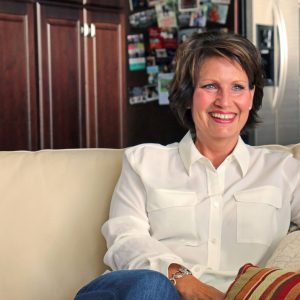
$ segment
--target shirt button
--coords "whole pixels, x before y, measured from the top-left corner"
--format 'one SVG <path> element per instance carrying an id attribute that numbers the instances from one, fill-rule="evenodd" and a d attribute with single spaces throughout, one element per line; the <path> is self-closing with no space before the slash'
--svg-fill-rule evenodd
<path id="1" fill-rule="evenodd" d="M 212 240 L 211 238 L 211 243 L 214 244 L 216 244 L 217 241 L 214 237 Z"/>
<path id="2" fill-rule="evenodd" d="M 214 202 L 213 205 L 216 209 L 217 208 L 219 207 L 219 203 L 218 202 Z"/>

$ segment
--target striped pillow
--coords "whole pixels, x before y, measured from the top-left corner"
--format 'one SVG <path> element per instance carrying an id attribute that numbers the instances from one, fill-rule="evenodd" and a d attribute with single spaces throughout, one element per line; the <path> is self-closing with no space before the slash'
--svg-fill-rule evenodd
<path id="1" fill-rule="evenodd" d="M 224 299 L 233 300 L 258 300 L 256 299 L 265 300 L 281 300 L 285 299 L 292 300 L 300 300 L 300 273 L 286 271 L 286 270 L 270 268 L 262 268 L 249 264 L 245 264 L 240 270 L 235 280 L 229 288 Z"/>

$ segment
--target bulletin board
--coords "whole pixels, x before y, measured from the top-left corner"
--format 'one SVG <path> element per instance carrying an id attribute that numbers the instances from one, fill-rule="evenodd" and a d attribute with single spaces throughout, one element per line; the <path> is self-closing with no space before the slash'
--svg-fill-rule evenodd
<path id="1" fill-rule="evenodd" d="M 147 80 L 143 86 L 129 86 L 129 104 L 134 105 L 155 101 L 160 105 L 169 105 L 167 87 L 169 82 L 173 76 L 173 60 L 177 47 L 181 43 L 194 33 L 202 32 L 213 29 L 228 31 L 227 21 L 229 8 L 231 0 L 206 0 L 202 1 L 196 0 L 129 0 L 129 24 L 130 30 L 127 36 L 128 54 L 128 64 L 129 72 L 143 71 L 146 74 Z"/>

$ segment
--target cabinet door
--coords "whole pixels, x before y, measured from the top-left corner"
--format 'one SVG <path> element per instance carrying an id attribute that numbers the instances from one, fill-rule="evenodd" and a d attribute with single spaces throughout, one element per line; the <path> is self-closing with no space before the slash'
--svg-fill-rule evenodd
<path id="1" fill-rule="evenodd" d="M 84 109 L 84 94 L 83 39 L 80 32 L 80 27 L 82 23 L 82 9 L 75 6 L 70 7 L 50 5 L 37 4 L 38 24 L 39 62 L 40 103 L 41 117 L 40 125 L 41 129 L 41 148 L 77 148 L 85 146 Z"/>
<path id="2" fill-rule="evenodd" d="M 126 82 L 125 69 L 126 64 L 125 59 L 126 50 L 125 45 L 125 17 L 119 11 L 99 10 L 85 10 L 85 23 L 94 25 L 95 33 L 94 37 L 90 37 L 85 38 L 86 51 L 87 55 L 87 64 L 86 85 L 88 86 L 87 95 L 87 119 L 88 123 L 87 140 L 89 147 L 102 147 L 119 148 L 124 146 L 125 134 L 124 124 L 126 120 L 124 107 Z"/>
<path id="3" fill-rule="evenodd" d="M 37 125 L 36 92 L 35 54 L 34 39 L 34 13 L 33 4 L 10 1 L 0 1 L 0 107 L 0 150 L 36 150 L 38 145 Z"/>

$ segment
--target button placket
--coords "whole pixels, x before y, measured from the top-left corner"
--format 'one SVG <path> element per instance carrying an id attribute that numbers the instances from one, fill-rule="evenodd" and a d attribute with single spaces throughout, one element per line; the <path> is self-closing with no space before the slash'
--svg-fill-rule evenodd
<path id="1" fill-rule="evenodd" d="M 210 218 L 209 223 L 208 246 L 208 259 L 207 264 L 208 268 L 213 269 L 218 269 L 220 264 L 220 258 L 221 250 L 220 252 L 221 240 L 222 212 L 222 196 L 224 188 L 224 173 L 222 169 L 217 171 L 207 170 L 208 192 L 210 200 Z"/>

